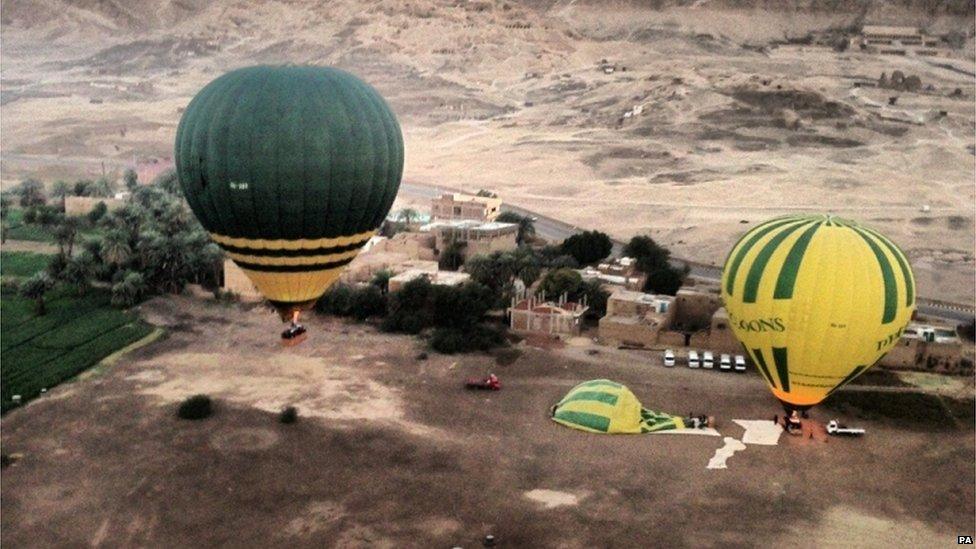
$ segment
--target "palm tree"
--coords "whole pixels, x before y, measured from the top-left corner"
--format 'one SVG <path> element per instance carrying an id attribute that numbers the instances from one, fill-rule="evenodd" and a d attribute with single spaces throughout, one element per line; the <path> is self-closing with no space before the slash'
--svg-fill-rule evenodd
<path id="1" fill-rule="evenodd" d="M 61 210 L 64 211 L 66 207 L 66 196 L 71 194 L 71 186 L 66 182 L 62 180 L 58 180 L 53 184 L 52 191 L 53 196 L 61 199 Z"/>
<path id="2" fill-rule="evenodd" d="M 116 283 L 112 288 L 112 296 L 111 301 L 114 306 L 126 308 L 130 307 L 139 301 L 140 298 L 144 295 L 146 288 L 142 275 L 128 270 L 120 282 Z"/>
<path id="3" fill-rule="evenodd" d="M 55 227 L 54 234 L 55 240 L 59 248 L 59 254 L 63 260 L 72 256 L 73 252 L 73 248 L 81 223 L 79 218 L 74 216 L 69 216 L 61 219 L 59 224 Z"/>
<path id="4" fill-rule="evenodd" d="M 514 212 L 502 212 L 495 220 L 499 222 L 518 224 L 517 242 L 521 244 L 534 237 L 536 233 L 533 219 L 529 216 L 523 216 Z"/>
<path id="5" fill-rule="evenodd" d="M 383 294 L 389 293 L 389 281 L 393 275 L 389 270 L 381 269 L 375 273 L 370 283 L 372 285 L 380 289 Z"/>
<path id="6" fill-rule="evenodd" d="M 415 220 L 419 219 L 419 213 L 415 209 L 409 208 L 402 208 L 397 217 L 398 220 L 401 221 L 407 225 L 409 225 Z"/>
<path id="7" fill-rule="evenodd" d="M 35 313 L 39 316 L 46 314 L 44 297 L 46 293 L 53 287 L 54 282 L 46 272 L 40 271 L 24 281 L 20 288 L 20 295 L 35 302 Z"/>
<path id="8" fill-rule="evenodd" d="M 100 254 L 103 260 L 111 265 L 122 265 L 130 259 L 132 251 L 129 245 L 127 236 L 123 231 L 115 230 L 105 235 L 101 244 Z"/>
<path id="9" fill-rule="evenodd" d="M 130 191 L 134 191 L 138 184 L 138 176 L 136 172 L 131 168 L 127 168 L 123 174 L 123 178 L 126 188 Z"/>
<path id="10" fill-rule="evenodd" d="M 114 185 L 108 178 L 102 177 L 95 182 L 91 188 L 91 192 L 92 196 L 101 197 L 111 197 L 114 193 Z"/>
<path id="11" fill-rule="evenodd" d="M 86 251 L 68 259 L 62 274 L 62 280 L 66 283 L 75 286 L 79 296 L 83 296 L 86 292 L 91 280 L 95 276 L 96 268 L 96 262 L 93 255 Z"/>

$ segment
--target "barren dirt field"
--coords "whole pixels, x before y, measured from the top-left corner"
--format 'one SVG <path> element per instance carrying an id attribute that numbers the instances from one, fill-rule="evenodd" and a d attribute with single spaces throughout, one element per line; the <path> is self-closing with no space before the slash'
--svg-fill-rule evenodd
<path id="1" fill-rule="evenodd" d="M 170 335 L 8 414 L 3 420 L 2 447 L 18 459 L 3 471 L 2 527 L 6 546 L 141 546 L 474 547 L 489 533 L 507 547 L 942 546 L 974 530 L 974 431 L 950 418 L 926 425 L 913 421 L 853 420 L 869 432 L 862 439 L 833 439 L 821 445 L 781 436 L 778 446 L 749 446 L 728 459 L 728 469 L 708 470 L 706 464 L 722 442 L 720 437 L 667 435 L 601 436 L 571 430 L 549 421 L 546 410 L 577 382 L 602 376 L 626 383 L 648 407 L 677 413 L 706 412 L 718 415 L 721 434 L 741 438 L 743 430 L 730 419 L 765 419 L 778 410 L 756 373 L 738 374 L 659 367 L 659 357 L 604 349 L 592 356 L 579 343 L 551 352 L 520 346 L 521 356 L 503 365 L 486 355 L 415 357 L 423 347 L 413 338 L 380 334 L 370 327 L 309 318 L 310 337 L 303 345 L 284 351 L 277 343 L 278 322 L 268 311 L 162 297 L 140 306 L 147 320 L 166 326 Z M 217 414 L 200 422 L 176 419 L 178 400 L 203 391 L 217 399 Z M 465 392 L 463 378 L 497 372 L 505 387 L 498 393 Z M 289 403 L 298 407 L 301 418 L 293 426 L 278 423 L 276 411 Z M 821 410 L 817 417 L 853 418 Z"/>
<path id="2" fill-rule="evenodd" d="M 934 34 L 956 31 L 972 36 L 972 14 L 915 13 L 888 2 L 865 3 L 870 9 L 803 11 L 789 7 L 770 11 L 714 9 L 705 1 L 690 7 L 652 10 L 630 2 L 466 2 L 419 0 L 409 2 L 281 2 L 267 1 L 63 2 L 51 0 L 13 0 L 3 5 L 1 160 L 4 187 L 32 174 L 51 180 L 116 170 L 140 157 L 169 157 L 179 116 L 194 93 L 219 74 L 236 67 L 261 63 L 313 63 L 339 66 L 363 76 L 387 97 L 401 120 L 407 144 L 405 180 L 470 190 L 492 188 L 508 201 L 578 225 L 604 230 L 619 238 L 649 233 L 683 257 L 717 265 L 748 224 L 788 211 L 825 211 L 859 219 L 886 233 L 906 249 L 915 269 L 920 296 L 973 303 L 976 131 L 973 39 L 946 58 L 883 56 L 811 46 L 770 47 L 770 41 L 801 36 L 808 31 L 874 21 L 922 26 Z M 920 77 L 923 87 L 917 94 L 853 85 L 897 70 Z"/>

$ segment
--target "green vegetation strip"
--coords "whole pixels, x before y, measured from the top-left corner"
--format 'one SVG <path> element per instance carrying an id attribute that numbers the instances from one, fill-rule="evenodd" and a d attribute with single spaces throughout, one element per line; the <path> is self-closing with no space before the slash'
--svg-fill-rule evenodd
<path id="1" fill-rule="evenodd" d="M 53 256 L 47 254 L 43 254 L 30 252 L 0 252 L 0 276 L 7 276 L 28 277 L 46 268 Z"/>
<path id="2" fill-rule="evenodd" d="M 3 356 L 0 372 L 0 403 L 4 412 L 13 406 L 12 395 L 20 395 L 23 403 L 39 395 L 42 388 L 50 388 L 77 375 L 120 349 L 144 338 L 152 332 L 153 328 L 132 315 L 109 307 L 109 293 L 102 291 L 94 292 L 84 297 L 77 297 L 69 292 L 55 292 L 48 304 L 48 315 L 38 316 L 33 315 L 33 303 L 19 296 L 4 294 L 0 300 L 2 319 L 0 326 L 0 346 Z"/>

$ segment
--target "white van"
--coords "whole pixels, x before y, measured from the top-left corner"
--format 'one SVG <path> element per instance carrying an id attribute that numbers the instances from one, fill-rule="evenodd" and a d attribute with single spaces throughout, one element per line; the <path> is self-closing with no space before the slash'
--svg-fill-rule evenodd
<path id="1" fill-rule="evenodd" d="M 688 354 L 688 368 L 700 368 L 701 365 L 697 351 L 691 350 Z"/>
<path id="2" fill-rule="evenodd" d="M 671 367 L 675 366 L 675 355 L 672 349 L 667 349 L 664 353 L 663 358 L 663 362 L 665 367 Z"/>
<path id="3" fill-rule="evenodd" d="M 734 359 L 734 370 L 737 372 L 742 372 L 746 371 L 746 365 L 745 358 L 741 355 L 736 355 Z"/>
<path id="4" fill-rule="evenodd" d="M 727 354 L 721 354 L 720 359 L 720 370 L 731 370 L 732 366 L 731 356 Z"/>
<path id="5" fill-rule="evenodd" d="M 713 354 L 709 351 L 705 351 L 703 354 L 702 366 L 707 369 L 712 369 L 714 366 L 714 361 Z"/>

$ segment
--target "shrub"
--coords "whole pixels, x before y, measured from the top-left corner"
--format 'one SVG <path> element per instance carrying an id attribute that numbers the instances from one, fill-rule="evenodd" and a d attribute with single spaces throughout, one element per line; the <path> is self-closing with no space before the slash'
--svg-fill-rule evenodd
<path id="1" fill-rule="evenodd" d="M 338 316 L 349 316 L 352 303 L 352 290 L 349 286 L 342 284 L 337 284 L 328 292 L 321 297 L 316 303 L 315 310 L 320 313 Z"/>
<path id="2" fill-rule="evenodd" d="M 46 198 L 43 183 L 33 178 L 28 178 L 21 182 L 16 191 L 20 196 L 20 205 L 25 208 L 42 205 L 46 203 Z"/>
<path id="3" fill-rule="evenodd" d="M 361 321 L 371 317 L 382 316 L 386 314 L 387 306 L 386 298 L 381 290 L 377 286 L 369 285 L 358 289 L 353 293 L 351 302 L 350 313 L 354 318 Z"/>
<path id="4" fill-rule="evenodd" d="M 497 328 L 481 325 L 476 325 L 465 329 L 453 328 L 436 328 L 431 337 L 430 344 L 433 349 L 444 354 L 452 354 L 462 352 L 485 351 L 504 344 L 504 338 Z"/>
<path id="5" fill-rule="evenodd" d="M 564 240 L 560 247 L 563 254 L 570 255 L 581 265 L 586 265 L 594 263 L 606 257 L 611 253 L 613 244 L 609 236 L 604 233 L 597 231 L 586 231 L 581 233 L 575 234 Z"/>
<path id="6" fill-rule="evenodd" d="M 213 405 L 210 397 L 203 394 L 198 394 L 188 398 L 181 403 L 177 411 L 178 418 L 192 420 L 197 420 L 207 418 L 213 414 Z"/>
<path id="7" fill-rule="evenodd" d="M 457 271 L 464 261 L 463 251 L 466 246 L 466 242 L 453 242 L 441 251 L 438 260 L 438 265 L 441 270 Z"/>
<path id="8" fill-rule="evenodd" d="M 543 278 L 539 286 L 539 290 L 544 293 L 547 299 L 558 300 L 563 294 L 567 294 L 568 299 L 575 300 L 578 295 L 580 295 L 583 282 L 581 275 L 574 270 L 566 268 L 551 271 Z"/>
<path id="9" fill-rule="evenodd" d="M 298 417 L 297 409 L 293 406 L 287 406 L 283 408 L 279 415 L 279 421 L 284 424 L 292 424 L 296 422 Z"/>
<path id="10" fill-rule="evenodd" d="M 103 202 L 98 202 L 87 215 L 88 219 L 90 223 L 94 224 L 104 217 L 107 212 L 107 205 Z"/>

